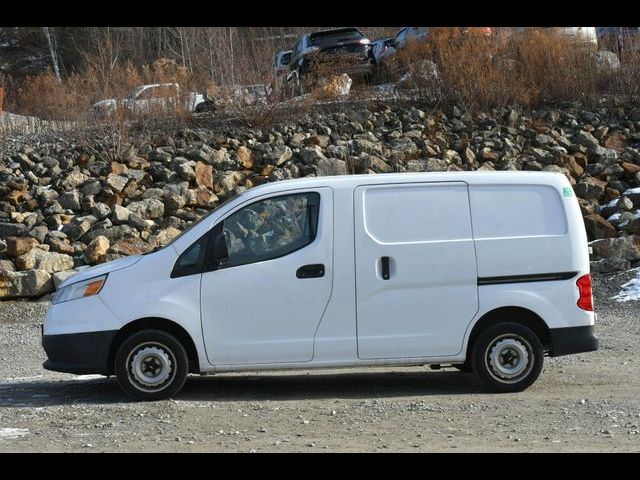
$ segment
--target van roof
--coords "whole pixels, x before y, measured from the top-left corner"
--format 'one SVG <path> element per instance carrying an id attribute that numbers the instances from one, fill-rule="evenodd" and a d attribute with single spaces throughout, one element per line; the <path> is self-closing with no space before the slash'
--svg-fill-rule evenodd
<path id="1" fill-rule="evenodd" d="M 521 185 L 532 184 L 538 185 L 543 184 L 561 187 L 570 186 L 569 181 L 564 174 L 556 172 L 507 171 L 487 172 L 471 171 L 473 172 L 412 172 L 350 175 L 307 177 L 267 183 L 250 189 L 249 191 L 258 195 L 284 189 L 299 189 L 326 186 L 337 188 L 353 188 L 359 185 L 370 184 L 461 181 L 470 184 L 517 184 Z"/>

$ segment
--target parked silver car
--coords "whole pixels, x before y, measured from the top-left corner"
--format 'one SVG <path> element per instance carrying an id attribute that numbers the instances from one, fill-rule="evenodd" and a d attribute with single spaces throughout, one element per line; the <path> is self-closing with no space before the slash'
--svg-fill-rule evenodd
<path id="1" fill-rule="evenodd" d="M 195 111 L 201 103 L 205 101 L 204 97 L 201 93 L 190 92 L 182 99 L 180 92 L 180 86 L 176 83 L 161 83 L 157 84 L 150 84 L 138 86 L 134 89 L 123 99 L 107 99 L 98 101 L 92 105 L 93 111 L 99 115 L 107 115 L 116 111 L 119 107 L 123 107 L 129 111 L 136 114 L 149 113 L 157 109 L 167 109 L 178 106 L 180 102 L 185 102 L 184 107 L 189 111 Z"/>

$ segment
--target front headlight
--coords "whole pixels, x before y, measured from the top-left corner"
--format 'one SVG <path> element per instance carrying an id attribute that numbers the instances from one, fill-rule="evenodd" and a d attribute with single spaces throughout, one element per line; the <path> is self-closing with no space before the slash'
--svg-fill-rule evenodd
<path id="1" fill-rule="evenodd" d="M 55 293 L 52 298 L 52 304 L 56 304 L 84 297 L 95 295 L 99 293 L 107 279 L 107 274 L 71 284 L 62 288 Z"/>

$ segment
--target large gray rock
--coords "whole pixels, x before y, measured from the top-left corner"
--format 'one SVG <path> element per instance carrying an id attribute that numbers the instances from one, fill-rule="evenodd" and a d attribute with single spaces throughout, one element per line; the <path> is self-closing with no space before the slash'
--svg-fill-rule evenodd
<path id="1" fill-rule="evenodd" d="M 54 287 L 50 273 L 42 270 L 32 270 L 16 272 L 4 270 L 0 270 L 0 299 L 6 299 L 24 297 L 37 297 L 52 292 Z"/>
<path id="2" fill-rule="evenodd" d="M 172 155 L 169 153 L 159 148 L 157 148 L 157 149 L 150 153 L 149 157 L 151 161 L 167 162 L 171 161 Z"/>
<path id="3" fill-rule="evenodd" d="M 573 139 L 576 144 L 585 146 L 590 151 L 597 149 L 600 145 L 598 141 L 591 133 L 581 130 L 574 135 Z"/>
<path id="4" fill-rule="evenodd" d="M 616 198 L 611 201 L 601 209 L 602 216 L 606 218 L 612 215 L 617 212 L 629 211 L 633 210 L 633 202 L 627 197 L 622 196 Z"/>
<path id="5" fill-rule="evenodd" d="M 12 261 L 7 259 L 0 259 L 0 271 L 15 271 L 15 267 Z"/>
<path id="6" fill-rule="evenodd" d="M 598 260 L 590 262 L 590 268 L 592 272 L 603 273 L 608 273 L 618 271 L 628 270 L 630 267 L 630 262 L 624 258 L 618 257 L 609 257 Z"/>
<path id="7" fill-rule="evenodd" d="M 109 174 L 104 182 L 114 190 L 118 192 L 122 191 L 126 185 L 128 183 L 129 179 L 123 175 Z"/>
<path id="8" fill-rule="evenodd" d="M 640 210 L 630 218 L 619 224 L 618 227 L 626 232 L 636 234 L 640 234 Z"/>
<path id="9" fill-rule="evenodd" d="M 587 177 L 587 178 L 573 186 L 576 196 L 584 199 L 589 200 L 599 199 L 604 193 L 606 186 L 606 182 L 591 177 Z"/>
<path id="10" fill-rule="evenodd" d="M 628 236 L 595 240 L 590 244 L 593 250 L 593 254 L 596 259 L 599 259 L 611 257 L 619 257 L 631 261 L 635 261 L 640 260 L 640 237 L 633 235 Z"/>
<path id="11" fill-rule="evenodd" d="M 84 183 L 88 178 L 85 174 L 77 170 L 74 170 L 69 174 L 65 177 L 65 181 L 70 187 L 75 188 Z"/>
<path id="12" fill-rule="evenodd" d="M 292 150 L 287 146 L 275 146 L 272 150 L 268 152 L 263 155 L 263 160 L 268 163 L 273 165 L 280 166 L 292 158 Z"/>
<path id="13" fill-rule="evenodd" d="M 147 199 L 130 203 L 126 206 L 128 210 L 133 213 L 144 219 L 156 219 L 162 217 L 164 214 L 164 204 L 162 201 L 155 198 L 149 198 Z"/>
<path id="14" fill-rule="evenodd" d="M 66 234 L 69 239 L 73 241 L 77 240 L 89 231 L 91 227 L 91 223 L 87 220 L 78 220 L 76 216 L 76 219 L 62 228 L 62 232 Z"/>
<path id="15" fill-rule="evenodd" d="M 413 155 L 418 154 L 419 150 L 416 144 L 409 138 L 404 137 L 392 140 L 389 145 L 391 149 L 395 152 L 406 155 Z"/>
<path id="16" fill-rule="evenodd" d="M 111 209 L 107 204 L 99 202 L 94 205 L 91 209 L 92 215 L 96 217 L 98 220 L 102 220 L 108 217 L 111 213 Z"/>
<path id="17" fill-rule="evenodd" d="M 95 228 L 86 233 L 81 239 L 83 243 L 88 244 L 95 238 L 99 236 L 103 236 L 107 238 L 111 244 L 124 239 L 139 236 L 131 226 L 124 224 L 126 225 L 110 226 L 112 227 L 104 226 L 99 228 Z M 131 219 L 136 215 L 132 214 L 130 217 L 129 221 L 131 224 Z"/>
<path id="18" fill-rule="evenodd" d="M 177 165 L 175 170 L 180 176 L 183 180 L 191 181 L 195 180 L 196 176 L 195 172 L 192 166 L 187 162 L 183 162 Z"/>
<path id="19" fill-rule="evenodd" d="M 72 269 L 74 266 L 73 258 L 69 255 L 46 251 L 41 248 L 34 248 L 27 253 L 16 258 L 14 262 L 19 271 L 32 270 L 43 270 L 50 273 Z"/>
<path id="20" fill-rule="evenodd" d="M 596 63 L 597 67 L 601 72 L 608 73 L 616 71 L 620 69 L 621 63 L 617 55 L 613 52 L 604 50 L 599 50 L 596 55 Z"/>
<path id="21" fill-rule="evenodd" d="M 21 224 L 17 224 L 5 222 L 0 222 L 0 239 L 5 239 L 12 236 L 18 237 L 26 235 L 28 229 L 26 225 Z"/>
<path id="22" fill-rule="evenodd" d="M 318 176 L 346 175 L 348 173 L 347 170 L 346 162 L 342 160 L 336 159 L 331 159 L 323 158 L 319 160 L 316 170 Z"/>
<path id="23" fill-rule="evenodd" d="M 80 201 L 80 197 L 77 191 L 73 190 L 74 191 L 66 192 L 59 196 L 58 201 L 63 208 L 68 209 L 75 211 L 79 211 L 81 208 Z"/>
<path id="24" fill-rule="evenodd" d="M 93 180 L 84 185 L 81 189 L 82 194 L 86 196 L 93 195 L 98 195 L 102 190 L 102 186 L 99 180 Z"/>
<path id="25" fill-rule="evenodd" d="M 634 207 L 639 208 L 640 208 L 640 187 L 636 188 L 628 189 L 623 192 L 623 196 L 627 198 L 632 201 Z M 0 239 L 2 235 L 0 233 Z"/>
<path id="26" fill-rule="evenodd" d="M 116 225 L 128 222 L 131 212 L 129 209 L 120 205 L 114 205 L 113 209 L 111 213 L 111 219 Z"/>
<path id="27" fill-rule="evenodd" d="M 356 153 L 364 152 L 368 154 L 375 155 L 382 155 L 383 151 L 382 144 L 368 140 L 362 139 L 355 139 L 353 142 L 353 146 Z"/>
<path id="28" fill-rule="evenodd" d="M 322 150 L 322 148 L 316 145 L 312 145 L 314 146 L 309 146 L 304 148 L 300 151 L 300 155 L 303 162 L 307 164 L 316 164 L 321 160 L 326 158 Z"/>

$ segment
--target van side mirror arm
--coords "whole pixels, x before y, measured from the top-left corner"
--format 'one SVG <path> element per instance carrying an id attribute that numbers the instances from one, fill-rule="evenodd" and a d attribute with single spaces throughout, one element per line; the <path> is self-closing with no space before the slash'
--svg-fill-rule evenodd
<path id="1" fill-rule="evenodd" d="M 217 270 L 221 265 L 224 262 L 228 259 L 228 251 L 224 234 L 221 227 L 216 226 L 212 232 L 210 237 L 207 255 L 206 270 Z"/>

